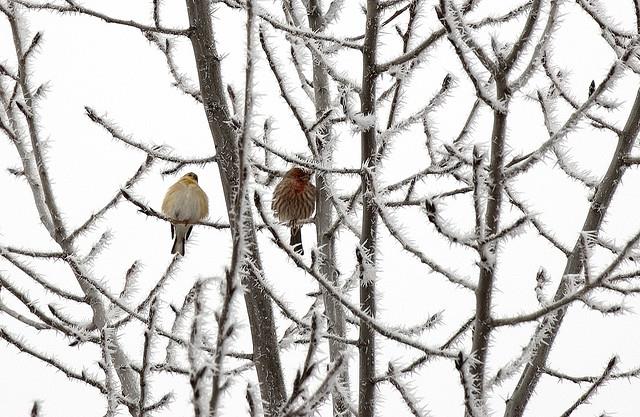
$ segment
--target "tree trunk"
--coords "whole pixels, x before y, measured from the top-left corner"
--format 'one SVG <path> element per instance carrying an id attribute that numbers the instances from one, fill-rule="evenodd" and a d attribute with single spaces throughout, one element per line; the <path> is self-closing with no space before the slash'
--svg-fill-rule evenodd
<path id="1" fill-rule="evenodd" d="M 332 224 L 332 206 L 326 183 L 325 173 L 318 171 L 316 175 L 317 192 L 316 197 L 316 210 L 315 221 L 317 237 L 319 272 L 331 282 L 337 284 L 338 275 L 335 263 L 335 235 L 328 234 Z M 327 72 L 319 63 L 314 60 L 313 69 L 313 81 L 316 112 L 316 117 L 320 117 L 331 108 L 330 86 Z M 346 324 L 344 311 L 342 305 L 325 291 L 323 291 L 323 297 L 328 325 L 328 332 L 342 338 L 346 337 Z M 348 408 L 350 387 L 348 366 L 345 366 L 338 376 L 340 391 L 336 390 L 332 393 L 333 411 L 334 417 L 346 416 L 349 412 Z M 323 18 L 320 0 L 311 0 L 308 20 L 311 29 L 315 32 L 321 31 L 323 27 Z M 331 141 L 331 129 L 318 132 L 316 143 L 319 158 L 329 160 L 332 156 L 325 154 L 333 151 L 325 147 L 326 143 Z M 338 341 L 330 338 L 329 345 L 330 361 L 334 362 L 343 356 L 346 346 Z"/>
<path id="2" fill-rule="evenodd" d="M 234 223 L 234 191 L 239 179 L 237 145 L 237 134 L 232 127 L 230 114 L 227 104 L 221 74 L 220 62 L 216 49 L 212 28 L 210 2 L 206 0 L 186 0 L 191 30 L 190 38 L 197 66 L 200 87 L 205 111 L 218 156 L 218 166 L 233 236 L 238 233 L 238 225 Z M 251 329 L 253 346 L 253 361 L 255 365 L 266 416 L 275 415 L 286 396 L 276 334 L 275 321 L 270 300 L 261 288 L 251 271 L 243 279 L 245 301 Z M 252 265 L 259 271 L 263 270 L 252 219 L 247 219 L 246 226 L 250 230 L 244 235 Z"/>
<path id="3" fill-rule="evenodd" d="M 363 203 L 363 218 L 360 244 L 362 248 L 364 258 L 361 262 L 360 303 L 361 309 L 372 317 L 376 317 L 375 282 L 375 275 L 377 220 L 377 212 L 373 195 L 372 183 L 376 162 L 376 128 L 374 124 L 361 134 L 361 157 L 364 170 L 362 177 Z M 379 14 L 376 0 L 367 0 L 366 28 L 363 51 L 363 70 L 362 77 L 361 110 L 363 116 L 375 117 L 376 85 L 376 58 Z M 359 335 L 359 417 L 373 417 L 375 413 L 375 339 L 375 331 L 366 323 L 361 320 Z"/>
<path id="4" fill-rule="evenodd" d="M 495 242 L 482 244 L 480 251 L 480 272 L 478 286 L 476 290 L 476 311 L 472 344 L 472 352 L 475 356 L 476 361 L 471 368 L 478 394 L 481 398 L 484 391 L 485 365 L 491 329 L 490 325 L 492 296 L 495 274 L 497 246 Z M 504 184 L 504 174 L 503 170 L 507 112 L 505 108 L 504 111 L 494 110 L 494 118 L 491 142 L 491 153 L 489 195 L 487 205 L 485 221 L 486 227 L 485 236 L 494 235 L 498 231 Z M 506 76 L 502 74 L 496 78 L 496 100 L 506 103 Z"/>

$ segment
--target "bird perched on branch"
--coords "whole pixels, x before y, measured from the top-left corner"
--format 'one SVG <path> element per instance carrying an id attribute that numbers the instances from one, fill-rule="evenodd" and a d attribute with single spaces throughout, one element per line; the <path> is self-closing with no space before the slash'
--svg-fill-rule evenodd
<path id="1" fill-rule="evenodd" d="M 315 208 L 316 188 L 310 181 L 311 172 L 298 167 L 294 167 L 288 171 L 280 182 L 275 188 L 272 203 L 272 209 L 279 221 L 288 222 L 291 230 L 290 244 L 298 254 L 303 255 L 304 251 L 302 244 L 301 233 L 301 226 L 300 221 L 308 219 L 312 216 Z"/>
<path id="2" fill-rule="evenodd" d="M 197 223 L 208 215 L 208 199 L 206 194 L 198 184 L 198 177 L 195 173 L 189 172 L 169 188 L 164 198 L 162 205 L 162 210 L 163 214 L 171 219 L 171 233 L 174 240 L 171 252 L 173 254 L 178 253 L 184 257 L 185 252 L 185 244 L 190 235 L 194 223 Z"/>

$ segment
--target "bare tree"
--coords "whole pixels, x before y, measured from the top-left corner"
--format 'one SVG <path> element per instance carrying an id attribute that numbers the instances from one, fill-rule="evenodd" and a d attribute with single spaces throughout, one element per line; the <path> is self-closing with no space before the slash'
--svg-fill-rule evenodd
<path id="1" fill-rule="evenodd" d="M 571 401 L 548 400 L 559 415 L 568 416 L 588 403 L 606 383 L 639 375 L 638 367 L 618 372 L 619 352 L 611 350 L 597 375 L 576 375 L 553 367 L 549 357 L 572 306 L 582 306 L 584 317 L 594 312 L 610 320 L 634 316 L 628 306 L 637 292 L 639 230 L 617 233 L 607 226 L 627 172 L 640 161 L 632 152 L 640 128 L 639 33 L 614 24 L 605 7 L 593 1 L 530 0 L 495 14 L 480 0 L 367 0 L 363 2 L 308 0 L 187 0 L 179 5 L 189 17 L 183 28 L 164 25 L 161 1 L 150 2 L 150 20 L 117 17 L 71 0 L 49 3 L 26 0 L 0 0 L 0 10 L 8 25 L 13 51 L 0 64 L 0 131 L 19 156 L 22 166 L 7 171 L 27 184 L 32 200 L 18 203 L 34 207 L 50 240 L 27 248 L 0 239 L 0 255 L 11 271 L 0 273 L 0 337 L 10 345 L 102 393 L 107 417 L 125 410 L 137 417 L 166 413 L 215 417 L 246 400 L 231 394 L 234 382 L 247 378 L 246 407 L 250 416 L 382 416 L 390 398 L 405 407 L 393 415 L 427 416 L 431 392 L 421 386 L 426 380 L 460 396 L 446 412 L 482 417 L 497 409 L 507 417 L 536 415 L 538 405 L 531 401 L 544 376 L 589 386 Z M 39 108 L 47 90 L 32 78 L 44 34 L 29 32 L 29 18 L 49 12 L 83 16 L 137 31 L 164 59 L 174 87 L 195 102 L 206 119 L 213 146 L 210 154 L 184 158 L 171 150 L 171 143 L 157 147 L 135 138 L 99 109 L 84 105 L 90 122 L 145 159 L 108 201 L 77 227 L 72 227 L 50 167 L 58 161 L 47 158 L 46 124 Z M 90 266 L 109 252 L 112 235 L 109 229 L 87 246 L 97 226 L 109 213 L 131 207 L 159 223 L 171 221 L 140 197 L 139 186 L 153 173 L 169 177 L 187 167 L 217 164 L 227 221 L 204 221 L 196 225 L 205 232 L 222 231 L 232 250 L 223 275 L 197 279 L 176 305 L 167 292 L 168 283 L 192 257 L 173 256 L 151 290 L 139 295 L 140 261 L 130 264 L 122 286 L 102 280 Z M 267 205 L 273 184 L 291 164 L 313 171 L 316 180 L 315 217 L 303 229 L 315 228 L 315 246 L 308 259 L 294 251 Z M 576 76 L 592 78 L 594 71 L 576 60 L 567 71 L 556 54 L 566 24 L 560 16 L 571 16 L 600 29 L 588 39 L 609 50 L 594 60 L 607 70 L 587 86 L 580 86 Z M 587 214 L 579 213 L 574 201 L 553 201 L 551 207 L 570 206 L 572 217 L 585 217 L 583 226 L 568 238 L 534 199 L 540 196 L 530 178 L 542 175 L 581 189 Z M 424 305 L 386 305 L 384 289 L 416 277 L 406 273 L 412 263 L 431 276 L 422 285 L 429 291 L 452 291 L 441 297 L 446 310 L 424 316 Z M 97 368 L 79 372 L 56 351 L 41 348 L 49 332 L 70 343 L 61 350 L 87 345 L 99 352 Z M 605 172 L 576 157 L 575 136 L 618 140 Z M 233 68 L 219 48 L 238 41 L 216 29 L 222 8 L 243 24 L 244 43 L 232 53 L 242 54 L 243 71 Z M 260 256 L 275 251 L 291 265 L 278 268 L 312 281 L 317 289 L 310 294 L 290 294 L 269 271 L 278 258 Z M 171 377 L 172 384 L 189 388 L 191 405 L 187 408 L 153 379 L 158 375 Z M 552 259 L 518 246 L 523 239 L 556 252 L 566 266 L 554 279 Z M 537 274 L 522 265 L 518 290 L 506 285 L 515 256 L 535 261 Z M 242 291 L 252 344 L 242 345 L 237 304 Z M 78 286 L 74 289 L 56 282 L 53 264 L 60 263 Z M 177 58 L 188 41 L 195 68 L 189 68 Z M 527 312 L 501 307 L 506 297 L 521 300 Z M 137 327 L 143 330 L 137 344 L 125 341 L 122 334 Z M 630 84 L 638 91 L 631 106 L 620 99 Z M 286 105 L 287 117 L 274 116 L 268 108 L 275 103 Z M 65 312 L 67 306 L 86 307 L 82 320 Z M 228 71 L 242 72 L 241 87 L 232 85 Z M 414 156 L 406 165 L 398 150 L 405 146 Z M 305 359 L 300 364 L 288 354 L 300 347 Z M 277 137 L 274 130 L 285 126 L 290 139 Z M 505 336 L 507 330 L 521 332 L 528 325 L 525 337 Z M 403 312 L 406 306 L 421 311 L 419 318 Z M 449 365 L 446 374 L 430 365 L 443 362 Z M 31 292 L 17 284 L 17 277 L 28 280 Z M 359 137 L 360 154 L 347 151 Z M 631 3 L 640 26 L 640 6 Z M 42 403 L 35 402 L 31 414 L 38 415 Z M 293 151 L 300 142 L 306 148 L 301 154 Z"/>

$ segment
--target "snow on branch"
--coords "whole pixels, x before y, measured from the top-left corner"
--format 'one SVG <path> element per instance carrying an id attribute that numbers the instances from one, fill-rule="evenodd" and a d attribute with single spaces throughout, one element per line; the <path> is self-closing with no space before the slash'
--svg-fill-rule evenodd
<path id="1" fill-rule="evenodd" d="M 511 238 L 518 235 L 522 233 L 524 226 L 528 223 L 530 219 L 526 216 L 522 216 L 516 220 L 510 225 L 506 227 L 492 235 L 488 236 L 480 241 L 479 244 L 491 243 L 492 242 L 497 242 L 506 238 Z"/>
<path id="2" fill-rule="evenodd" d="M 215 313 L 215 316 L 218 328 L 212 366 L 211 370 L 212 386 L 209 404 L 210 414 L 215 416 L 218 412 L 220 397 L 229 381 L 224 381 L 223 362 L 228 350 L 228 345 L 235 332 L 235 325 L 231 322 L 232 318 L 231 310 L 234 298 L 240 288 L 239 281 L 232 276 L 230 271 L 227 271 L 224 286 L 224 297 L 220 311 Z"/>
<path id="3" fill-rule="evenodd" d="M 611 89 L 613 85 L 621 76 L 622 71 L 625 67 L 625 62 L 631 58 L 637 48 L 635 44 L 627 50 L 624 59 L 615 61 L 604 78 L 585 102 L 574 112 L 569 117 L 563 125 L 546 141 L 536 150 L 521 161 L 509 168 L 505 174 L 505 178 L 512 178 L 527 171 L 544 157 L 546 153 L 550 150 L 566 137 L 568 133 L 574 130 L 588 109 L 596 103 L 596 99 L 604 92 Z"/>
<path id="4" fill-rule="evenodd" d="M 628 39 L 633 39 L 637 36 L 636 33 L 619 29 L 621 24 L 611 22 L 605 11 L 599 3 L 598 0 L 576 0 L 576 2 L 600 27 L 603 31 L 605 30 L 611 33 L 617 37 Z"/>
<path id="5" fill-rule="evenodd" d="M 385 194 L 400 189 L 405 186 L 416 182 L 428 176 L 444 176 L 448 174 L 451 174 L 460 167 L 460 163 L 455 163 L 448 166 L 435 166 L 424 169 L 403 179 L 380 188 L 380 194 Z"/>
<path id="6" fill-rule="evenodd" d="M 473 355 L 469 356 L 466 356 L 460 351 L 454 362 L 455 366 L 458 371 L 464 395 L 464 404 L 466 413 L 471 417 L 484 417 L 488 416 L 486 409 L 486 405 L 483 401 L 474 383 L 473 382 L 474 378 L 471 372 L 471 364 L 474 360 Z"/>
<path id="7" fill-rule="evenodd" d="M 520 355 L 513 359 L 497 370 L 495 375 L 486 382 L 487 387 L 492 390 L 518 373 L 523 366 L 530 362 L 541 343 L 544 343 L 544 338 L 548 336 L 549 330 L 547 327 L 544 331 L 535 331 L 532 337 L 526 346 L 523 347 Z"/>
<path id="8" fill-rule="evenodd" d="M 18 4 L 27 8 L 27 9 L 51 11 L 63 14 L 77 14 L 95 17 L 106 22 L 131 27 L 142 31 L 143 33 L 148 32 L 179 36 L 188 36 L 190 32 L 189 29 L 177 29 L 152 26 L 147 25 L 131 20 L 126 20 L 112 17 L 80 5 L 71 0 L 64 0 L 68 4 L 64 6 L 51 3 L 35 3 L 30 1 L 16 0 L 7 0 L 13 3 Z"/>
<path id="9" fill-rule="evenodd" d="M 179 69 L 175 60 L 173 43 L 171 39 L 167 38 L 163 40 L 160 36 L 146 31 L 145 37 L 156 46 L 159 51 L 165 56 L 167 67 L 174 80 L 174 86 L 183 93 L 191 97 L 198 103 L 202 103 L 202 97 L 198 88 L 193 85 L 191 80 L 185 75 L 179 72 Z"/>
<path id="10" fill-rule="evenodd" d="M 169 218 L 161 213 L 150 207 L 146 204 L 142 202 L 134 197 L 125 189 L 121 189 L 120 191 L 123 197 L 137 207 L 139 212 L 145 215 L 150 217 L 154 217 L 167 222 L 177 222 L 173 219 Z M 225 223 L 213 222 L 202 221 L 195 223 L 189 223 L 195 225 L 199 225 L 213 228 L 214 229 L 227 229 L 231 226 Z"/>
<path id="11" fill-rule="evenodd" d="M 379 205 L 378 208 L 378 212 L 383 223 L 390 233 L 403 248 L 406 251 L 416 256 L 420 261 L 422 263 L 426 265 L 433 271 L 443 276 L 455 285 L 461 286 L 475 292 L 475 284 L 471 283 L 468 278 L 459 277 L 458 274 L 439 264 L 430 258 L 420 250 L 415 247 L 404 238 L 401 233 L 394 218 L 393 214 L 389 214 L 384 207 Z"/>
<path id="12" fill-rule="evenodd" d="M 509 85 L 510 91 L 516 91 L 525 85 L 535 72 L 539 70 L 539 64 L 543 57 L 546 49 L 553 35 L 557 18 L 559 0 L 551 0 L 546 25 L 543 31 L 535 45 L 528 63 L 525 68 L 518 77 Z M 505 64 L 511 70 L 521 55 L 532 34 L 535 23 L 539 19 L 543 2 L 535 0 L 527 21 L 519 39 L 512 48 L 511 53 L 507 56 Z"/>
<path id="13" fill-rule="evenodd" d="M 289 153 L 277 149 L 257 139 L 252 139 L 252 142 L 256 145 L 264 149 L 268 152 L 291 164 L 304 167 L 316 171 L 327 173 L 337 174 L 360 175 L 362 169 L 358 168 L 336 168 L 326 167 L 314 162 L 310 162 L 307 160 L 294 156 Z"/>
<path id="14" fill-rule="evenodd" d="M 593 290 L 601 287 L 623 261 L 628 257 L 628 253 L 633 249 L 640 239 L 640 231 L 630 239 L 621 252 L 598 276 L 589 281 L 585 281 L 581 287 L 571 290 L 563 297 L 533 312 L 506 318 L 493 319 L 490 324 L 495 327 L 510 325 L 514 325 L 531 321 L 537 320 L 577 300 L 581 300 Z"/>
<path id="15" fill-rule="evenodd" d="M 281 95 L 290 109 L 296 120 L 301 130 L 305 135 L 309 149 L 314 155 L 317 155 L 317 151 L 314 138 L 309 129 L 313 122 L 309 120 L 308 116 L 303 112 L 301 103 L 296 103 L 294 98 L 290 93 L 285 80 L 278 62 L 275 56 L 275 51 L 268 45 L 266 29 L 264 26 L 260 26 L 259 38 L 261 47 L 265 54 L 268 63 L 280 89 Z"/>
<path id="16" fill-rule="evenodd" d="M 203 337 L 203 322 L 205 314 L 204 308 L 204 303 L 203 288 L 206 283 L 206 280 L 198 280 L 192 289 L 193 293 L 193 303 L 194 307 L 193 318 L 190 329 L 189 340 L 187 346 L 187 356 L 189 364 L 189 380 L 192 392 L 192 401 L 195 417 L 204 417 L 209 415 L 209 405 L 206 400 L 207 398 L 207 392 L 204 384 L 209 370 L 205 363 L 211 359 L 203 354 L 202 346 L 204 342 Z"/>
<path id="17" fill-rule="evenodd" d="M 87 106 L 85 108 L 87 117 L 93 122 L 105 129 L 113 138 L 122 142 L 129 146 L 142 151 L 151 157 L 161 160 L 180 164 L 199 165 L 204 165 L 208 163 L 217 161 L 217 155 L 201 158 L 189 158 L 177 157 L 170 154 L 168 148 L 162 145 L 158 145 L 151 147 L 135 141 L 128 135 L 120 130 L 115 124 L 104 117 L 98 115 L 94 109 Z"/>
<path id="18" fill-rule="evenodd" d="M 263 20 L 267 22 L 276 29 L 283 31 L 291 35 L 305 39 L 330 42 L 342 47 L 358 50 L 362 50 L 362 46 L 359 43 L 344 39 L 339 38 L 321 33 L 314 32 L 305 28 L 295 27 L 284 23 L 280 21 L 263 8 L 256 6 L 256 15 Z M 238 0 L 239 4 L 242 0 Z M 243 0 L 242 3 L 246 3 Z"/>
<path id="19" fill-rule="evenodd" d="M 385 146 L 384 143 L 388 141 L 393 136 L 405 131 L 414 124 L 421 121 L 431 113 L 435 111 L 443 105 L 449 93 L 450 88 L 455 84 L 451 74 L 447 74 L 443 80 L 440 89 L 429 101 L 424 107 L 402 120 L 395 123 L 388 129 L 382 132 L 378 137 L 382 144 L 381 146 Z"/>
<path id="20" fill-rule="evenodd" d="M 301 87 L 307 96 L 311 101 L 315 101 L 315 93 L 313 89 L 313 82 L 307 78 L 304 68 L 305 58 L 305 51 L 296 43 L 292 42 L 290 50 L 291 61 L 295 69 L 299 79 Z"/>
<path id="21" fill-rule="evenodd" d="M 533 0 L 528 16 L 522 31 L 507 56 L 503 57 L 503 64 L 505 69 L 509 71 L 523 54 L 527 43 L 531 42 L 531 38 L 535 25 L 540 17 L 543 1 L 541 0 Z M 551 10 L 548 17 L 547 26 L 535 48 L 531 58 L 532 63 L 536 61 L 536 57 L 539 55 L 540 51 L 544 49 L 549 33 L 553 26 L 555 15 L 557 8 L 557 0 L 551 0 Z M 525 69 L 524 74 L 530 71 Z"/>
<path id="22" fill-rule="evenodd" d="M 134 310 L 138 313 L 142 313 L 146 309 L 152 305 L 154 299 L 156 299 L 169 280 L 175 277 L 180 263 L 181 257 L 177 256 L 173 256 L 165 271 L 145 298 Z M 125 285 L 118 299 L 121 303 L 127 302 L 128 298 L 135 287 L 138 273 L 138 265 L 134 263 L 125 276 Z M 114 319 L 120 311 L 115 304 L 110 304 L 110 310 L 114 311 L 113 317 L 114 317 L 111 327 L 118 329 L 131 320 L 132 316 L 128 315 L 118 320 Z"/>
<path id="23" fill-rule="evenodd" d="M 449 0 L 439 0 L 439 7 L 435 10 L 441 22 L 447 31 L 450 41 L 461 50 L 466 46 L 467 50 L 473 53 L 486 70 L 494 77 L 498 72 L 498 67 L 494 61 L 493 62 L 482 48 L 475 40 L 464 20 L 462 15 L 453 2 Z M 534 0 L 533 5 L 542 0 Z"/>
<path id="24" fill-rule="evenodd" d="M 287 319 L 291 321 L 297 326 L 301 329 L 305 331 L 310 329 L 310 325 L 297 316 L 292 310 L 288 302 L 282 299 L 282 297 L 275 294 L 275 289 L 271 288 L 271 286 L 265 279 L 260 271 L 255 271 L 256 276 L 265 292 L 266 292 Z"/>
<path id="25" fill-rule="evenodd" d="M 114 372 L 113 365 L 113 361 L 111 360 L 112 350 L 112 341 L 113 333 L 110 329 L 102 328 L 100 334 L 100 344 L 102 357 L 102 361 L 100 365 L 105 374 L 105 384 L 107 400 L 107 406 L 106 417 L 116 417 L 118 404 L 116 380 L 117 376 Z"/>
<path id="26" fill-rule="evenodd" d="M 389 381 L 392 385 L 398 392 L 401 396 L 405 404 L 412 414 L 416 417 L 426 417 L 431 416 L 429 412 L 425 407 L 421 407 L 417 405 L 418 402 L 413 393 L 411 392 L 416 390 L 412 389 L 401 383 L 397 377 L 391 376 L 389 379 Z M 390 365 L 389 373 L 393 375 L 395 373 L 395 369 Z"/>
<path id="27" fill-rule="evenodd" d="M 250 383 L 249 383 L 246 390 L 246 398 L 249 410 L 250 417 L 260 417 L 265 416 L 262 409 L 258 391 L 256 387 Z"/>
<path id="28" fill-rule="evenodd" d="M 7 306 L 0 300 L 0 312 L 3 312 L 16 320 L 21 322 L 27 326 L 31 327 L 37 330 L 46 330 L 50 328 L 49 326 L 38 321 L 32 319 L 23 315 L 12 309 Z"/>
<path id="29" fill-rule="evenodd" d="M 553 231 L 548 229 L 537 217 L 537 214 L 531 211 L 524 201 L 522 201 L 516 191 L 511 188 L 508 184 L 505 184 L 505 191 L 510 203 L 517 208 L 526 216 L 536 229 L 540 235 L 550 243 L 557 249 L 566 256 L 568 256 L 572 253 L 571 249 L 558 240 Z"/>
<path id="30" fill-rule="evenodd" d="M 552 369 L 547 366 L 544 370 L 544 373 L 560 380 L 569 381 L 578 384 L 587 382 L 588 383 L 595 383 L 603 375 L 593 376 L 580 376 L 572 375 Z M 612 380 L 617 380 L 624 379 L 629 380 L 632 378 L 636 378 L 640 377 L 640 367 L 636 367 L 623 372 L 611 372 L 607 379 Z"/>
<path id="31" fill-rule="evenodd" d="M 428 355 L 423 355 L 398 370 L 395 365 L 390 363 L 388 370 L 384 375 L 380 376 L 375 379 L 376 383 L 384 382 L 388 381 L 391 377 L 397 377 L 406 374 L 410 374 L 416 372 L 418 368 L 425 365 L 434 358 Z M 471 317 L 460 326 L 447 341 L 440 345 L 440 349 L 446 349 L 450 348 L 459 342 L 462 337 L 471 329 L 475 317 Z"/>
<path id="32" fill-rule="evenodd" d="M 310 332 L 310 338 L 304 363 L 302 368 L 297 371 L 294 380 L 291 394 L 278 413 L 285 416 L 293 415 L 293 411 L 296 404 L 301 400 L 302 402 L 306 401 L 308 387 L 307 387 L 319 364 L 315 359 L 320 341 L 319 332 L 320 319 L 315 312 L 311 319 Z"/>
<path id="33" fill-rule="evenodd" d="M 151 365 L 151 352 L 154 334 L 157 324 L 157 315 L 159 299 L 155 297 L 152 300 L 150 305 L 149 318 L 144 334 L 144 343 L 142 359 L 142 365 L 140 373 L 139 384 L 140 395 L 138 405 L 139 417 L 143 417 L 148 414 L 145 410 L 147 399 L 150 395 L 150 390 L 148 381 Z"/>
<path id="34" fill-rule="evenodd" d="M 90 334 L 80 327 L 76 325 L 69 325 L 58 319 L 54 319 L 50 317 L 42 310 L 38 307 L 34 299 L 19 289 L 1 274 L 0 275 L 0 286 L 5 289 L 19 301 L 31 313 L 51 329 L 55 330 L 66 336 L 73 338 L 77 337 L 83 340 L 87 340 L 91 339 Z"/>
<path id="35" fill-rule="evenodd" d="M 475 89 L 477 97 L 495 111 L 502 113 L 506 112 L 505 103 L 494 98 L 495 94 L 493 92 L 486 89 L 487 82 L 483 81 L 481 76 L 477 71 L 469 57 L 469 53 L 474 53 L 489 72 L 492 79 L 497 70 L 495 65 L 486 55 L 475 42 L 471 41 L 471 36 L 466 32 L 460 30 L 461 21 L 455 17 L 458 14 L 451 10 L 452 6 L 444 0 L 441 0 L 441 5 L 438 11 L 438 17 L 445 28 L 448 35 L 448 38 L 455 51 L 466 74 L 467 74 Z"/>
<path id="36" fill-rule="evenodd" d="M 68 366 L 60 362 L 56 359 L 29 347 L 21 338 L 12 334 L 8 331 L 6 329 L 0 328 L 0 338 L 4 340 L 8 343 L 14 346 L 21 352 L 23 352 L 51 366 L 60 371 L 66 376 L 71 379 L 77 380 L 97 389 L 102 393 L 106 395 L 108 392 L 103 383 L 98 380 L 93 376 L 89 375 L 86 371 L 78 372 L 73 370 Z M 118 396 L 119 403 L 128 403 L 122 396 Z"/>
<path id="37" fill-rule="evenodd" d="M 324 70 L 326 70 L 328 75 L 338 84 L 346 88 L 359 94 L 361 91 L 361 86 L 359 82 L 350 78 L 348 74 L 339 73 L 328 60 L 323 51 L 316 45 L 311 42 L 306 42 L 303 44 L 308 48 L 312 55 L 313 59 L 317 61 Z M 294 45 L 300 41 L 292 40 Z"/>
<path id="38" fill-rule="evenodd" d="M 284 417 L 304 417 L 310 415 L 328 398 L 330 392 L 334 390 L 334 386 L 339 383 L 338 378 L 343 367 L 347 361 L 345 357 L 338 357 L 330 366 L 325 377 L 315 391 L 311 393 L 299 407 L 285 414 Z"/>
<path id="39" fill-rule="evenodd" d="M 567 417 L 571 416 L 576 409 L 581 406 L 589 402 L 590 398 L 595 394 L 597 390 L 607 382 L 610 378 L 613 370 L 618 362 L 618 358 L 615 355 L 609 362 L 605 368 L 602 374 L 577 400 L 562 413 L 560 417 Z"/>
<path id="40" fill-rule="evenodd" d="M 94 213 L 82 224 L 67 236 L 66 240 L 73 242 L 81 235 L 91 230 L 94 224 L 98 221 L 112 208 L 116 206 L 123 194 L 122 189 L 117 191 L 113 198 L 100 209 Z M 138 169 L 125 183 L 123 189 L 130 189 L 139 182 L 142 178 L 152 167 L 155 161 L 153 157 L 148 155 L 145 161 Z"/>
<path id="41" fill-rule="evenodd" d="M 541 57 L 541 63 L 546 75 L 552 83 L 547 92 L 547 98 L 553 98 L 557 95 L 574 108 L 577 111 L 580 106 L 579 102 L 571 96 L 566 86 L 562 71 L 554 71 L 552 70 L 549 56 L 546 54 Z M 590 111 L 590 109 L 586 109 L 584 112 L 585 117 L 592 121 L 594 127 L 602 129 L 606 129 L 618 135 L 622 134 L 622 130 Z"/>
<path id="42" fill-rule="evenodd" d="M 401 65 L 414 59 L 418 58 L 433 46 L 447 34 L 447 29 L 441 29 L 433 33 L 413 49 L 398 57 L 387 62 L 377 65 L 376 70 L 379 74 L 387 71 L 393 67 Z M 532 7 L 533 0 L 531 0 L 501 16 L 495 17 L 488 17 L 476 22 L 466 23 L 469 28 L 474 29 L 478 29 L 483 27 L 496 25 L 501 23 L 505 23 L 518 18 Z M 465 14 L 471 11 L 471 8 L 462 7 L 461 12 Z"/>
<path id="43" fill-rule="evenodd" d="M 0 250 L 0 255 L 5 259 L 15 266 L 15 267 L 48 291 L 61 297 L 61 298 L 80 303 L 85 303 L 85 297 L 68 292 L 67 290 L 61 289 L 52 284 L 38 272 L 11 254 Z"/>
<path id="44" fill-rule="evenodd" d="M 301 269 L 316 280 L 327 292 L 331 296 L 342 304 L 348 310 L 371 327 L 382 336 L 422 351 L 429 355 L 448 358 L 455 358 L 455 353 L 445 350 L 430 347 L 418 341 L 414 340 L 387 327 L 376 320 L 361 310 L 354 304 L 338 289 L 324 277 L 319 274 L 311 267 L 305 264 L 304 259 L 293 251 L 291 247 L 284 242 L 267 217 L 260 196 L 257 191 L 254 194 L 255 205 L 258 209 L 259 214 L 274 238 L 274 243 L 289 255 L 289 258 Z"/>

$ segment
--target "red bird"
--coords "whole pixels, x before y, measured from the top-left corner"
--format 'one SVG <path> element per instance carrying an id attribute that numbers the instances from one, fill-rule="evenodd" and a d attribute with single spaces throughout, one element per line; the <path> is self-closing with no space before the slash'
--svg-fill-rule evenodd
<path id="1" fill-rule="evenodd" d="M 311 218 L 315 208 L 316 188 L 310 181 L 311 173 L 299 167 L 294 167 L 288 171 L 280 182 L 275 188 L 272 203 L 272 209 L 279 221 L 288 222 L 291 230 L 290 244 L 298 254 L 303 255 L 304 251 L 302 244 L 301 231 L 301 224 L 298 222 Z"/>

